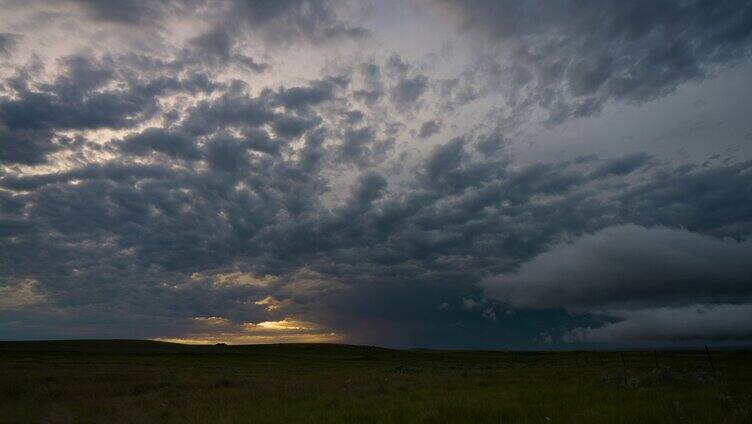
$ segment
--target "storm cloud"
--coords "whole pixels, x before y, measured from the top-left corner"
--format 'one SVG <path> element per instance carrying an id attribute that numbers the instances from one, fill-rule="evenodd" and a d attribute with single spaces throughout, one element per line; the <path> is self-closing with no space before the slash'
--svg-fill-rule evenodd
<path id="1" fill-rule="evenodd" d="M 571 117 L 592 115 L 600 111 L 606 101 L 641 103 L 672 93 L 681 84 L 710 76 L 721 65 L 738 62 L 749 56 L 752 36 L 752 6 L 744 2 L 728 1 L 717 2 L 697 1 L 684 2 L 671 0 L 623 2 L 617 0 L 590 3 L 573 1 L 546 3 L 531 1 L 487 1 L 439 0 L 456 18 L 458 27 L 483 39 L 503 57 L 508 57 L 515 65 L 507 66 L 496 63 L 486 71 L 489 78 L 521 97 L 520 102 L 526 107 L 534 102 L 547 111 L 549 123 L 558 123 Z M 507 86 L 509 80 L 516 80 L 517 84 Z M 506 73 L 510 78 L 501 78 Z"/>
<path id="2" fill-rule="evenodd" d="M 416 3 L 415 16 L 396 13 L 396 5 L 314 0 L 273 2 L 192 0 L 177 2 L 41 2 L 32 7 L 2 1 L 0 44 L 0 333 L 1 339 L 127 337 L 196 342 L 332 341 L 400 346 L 524 348 L 581 343 L 666 343 L 749 340 L 750 270 L 752 219 L 752 149 L 742 141 L 752 129 L 742 114 L 752 85 L 742 71 L 750 67 L 750 7 L 743 2 L 633 2 L 573 3 L 432 1 Z M 712 99 L 727 98 L 726 79 L 742 102 L 733 108 Z M 659 143 L 668 130 L 681 135 L 669 149 Z M 645 114 L 666 113 L 658 129 L 649 125 Z M 646 121 L 645 125 L 608 126 L 620 118 Z"/>
<path id="3" fill-rule="evenodd" d="M 488 279 L 484 284 L 488 295 L 519 307 L 562 307 L 574 309 L 677 304 L 707 303 L 748 300 L 752 292 L 748 277 L 752 271 L 745 258 L 752 254 L 752 244 L 728 239 L 719 239 L 679 229 L 653 228 L 626 225 L 605 228 L 593 234 L 584 235 L 573 242 L 559 244 L 523 264 L 516 272 Z"/>

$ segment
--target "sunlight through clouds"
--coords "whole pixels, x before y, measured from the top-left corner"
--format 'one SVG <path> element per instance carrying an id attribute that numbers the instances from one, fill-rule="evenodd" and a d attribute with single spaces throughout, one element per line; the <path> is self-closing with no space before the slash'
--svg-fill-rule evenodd
<path id="1" fill-rule="evenodd" d="M 748 340 L 749 335 L 727 330 L 752 302 L 744 260 L 752 233 L 752 131 L 746 111 L 752 109 L 752 5 L 746 1 L 544 2 L 522 0 L 288 1 L 207 0 L 0 2 L 0 339 L 106 337 L 238 343 L 332 341 L 406 347 L 536 348 L 586 343 L 628 330 L 635 347 L 650 335 L 647 317 L 673 313 L 689 327 L 676 335 L 716 340 L 720 333 Z M 687 309 L 697 305 L 716 313 L 716 326 L 702 326 Z"/>

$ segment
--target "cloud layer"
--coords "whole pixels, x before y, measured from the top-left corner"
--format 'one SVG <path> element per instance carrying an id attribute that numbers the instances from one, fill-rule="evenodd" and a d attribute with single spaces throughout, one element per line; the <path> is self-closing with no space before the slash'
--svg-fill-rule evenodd
<path id="1" fill-rule="evenodd" d="M 744 2 L 608 2 L 585 8 L 578 3 L 492 2 L 470 5 L 454 1 L 420 2 L 397 14 L 396 6 L 311 0 L 277 2 L 192 0 L 177 2 L 2 2 L 4 32 L 0 34 L 0 319 L 0 339 L 83 337 L 135 337 L 199 342 L 340 341 L 401 346 L 486 347 L 540 347 L 542 333 L 555 335 L 557 342 L 749 340 L 749 333 L 738 329 L 748 311 L 752 216 L 752 150 L 740 141 L 708 140 L 705 147 L 714 153 L 695 161 L 679 145 L 670 155 L 634 147 L 635 138 L 607 137 L 600 143 L 612 149 L 585 155 L 568 154 L 568 139 L 552 155 L 535 157 L 532 139 L 580 124 L 584 135 L 596 132 L 601 114 L 651 107 L 721 72 L 749 65 L 750 7 Z"/>
<path id="2" fill-rule="evenodd" d="M 485 285 L 488 295 L 505 301 L 516 307 L 606 308 L 630 306 L 654 306 L 675 303 L 682 304 L 723 302 L 748 300 L 752 294 L 752 286 L 748 281 L 752 266 L 746 260 L 752 253 L 752 243 L 727 239 L 723 240 L 679 229 L 641 227 L 633 225 L 607 227 L 594 234 L 585 235 L 573 242 L 559 244 L 523 264 L 517 271 L 486 280 Z"/>

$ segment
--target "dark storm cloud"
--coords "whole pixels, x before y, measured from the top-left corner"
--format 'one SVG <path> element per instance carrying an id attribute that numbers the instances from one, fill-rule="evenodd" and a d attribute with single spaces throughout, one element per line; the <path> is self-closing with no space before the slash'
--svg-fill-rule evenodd
<path id="1" fill-rule="evenodd" d="M 203 135 L 213 133 L 219 128 L 228 126 L 257 127 L 272 121 L 275 115 L 269 106 L 268 101 L 263 98 L 255 98 L 247 96 L 242 92 L 244 86 L 240 84 L 230 89 L 220 97 L 212 101 L 204 100 L 188 110 L 188 115 L 182 125 L 185 130 L 195 135 Z"/>
<path id="2" fill-rule="evenodd" d="M 348 164 L 354 164 L 360 167 L 368 167 L 384 159 L 389 151 L 394 146 L 394 140 L 389 138 L 379 138 L 375 129 L 369 126 L 359 128 L 348 128 L 342 136 L 342 144 L 338 146 L 337 159 L 337 163 Z"/>
<path id="3" fill-rule="evenodd" d="M 624 213 L 636 223 L 643 225 L 675 225 L 699 232 L 712 234 L 721 237 L 731 237 L 742 239 L 752 233 L 752 206 L 745 200 L 752 197 L 752 162 L 748 161 L 719 167 L 705 168 L 689 165 L 657 169 L 651 178 L 627 188 L 615 198 L 624 209 Z"/>
<path id="4" fill-rule="evenodd" d="M 378 102 L 384 94 L 384 87 L 382 77 L 381 68 L 377 63 L 371 62 L 359 64 L 358 73 L 363 82 L 363 86 L 360 88 L 353 91 L 353 97 L 358 100 L 362 101 L 367 105 L 371 106 Z"/>
<path id="5" fill-rule="evenodd" d="M 363 112 L 362 112 L 358 110 L 352 110 L 354 111 L 349 111 L 345 114 L 346 118 L 345 118 L 347 123 L 351 125 L 357 124 L 363 120 L 364 116 Z"/>
<path id="6" fill-rule="evenodd" d="M 116 92 L 92 92 L 113 79 L 113 71 L 108 65 L 96 63 L 83 56 L 70 56 L 60 61 L 65 71 L 51 84 L 43 84 L 38 91 L 32 91 L 25 87 L 18 94 L 17 98 L 3 97 L 0 103 L 0 118 L 8 130 L 27 130 L 57 128 L 68 129 L 126 126 L 129 118 L 135 113 L 143 109 L 143 104 L 129 101 L 128 93 Z"/>
<path id="7" fill-rule="evenodd" d="M 149 1 L 141 0 L 72 0 L 72 2 L 84 8 L 92 19 L 103 22 L 133 25 L 139 24 L 152 23 L 160 19 L 165 11 L 166 7 L 170 4 L 168 1 L 160 0 Z"/>
<path id="8" fill-rule="evenodd" d="M 95 164 L 60 173 L 23 176 L 8 175 L 0 179 L 0 186 L 11 190 L 20 191 L 35 190 L 43 186 L 50 184 L 65 183 L 76 180 L 94 180 L 98 179 L 116 182 L 125 182 L 129 184 L 142 179 L 158 177 L 162 178 L 172 175 L 168 170 L 160 166 L 126 165 L 115 163 L 105 163 L 103 164 Z"/>
<path id="9" fill-rule="evenodd" d="M 295 87 L 279 90 L 275 97 L 276 101 L 288 109 L 299 111 L 304 111 L 311 106 L 317 105 L 323 102 L 334 98 L 337 87 L 347 86 L 348 80 L 341 78 L 331 78 L 327 79 L 314 81 L 306 87 Z"/>
<path id="10" fill-rule="evenodd" d="M 666 305 L 677 304 L 684 305 L 749 300 L 752 296 L 752 287 L 747 278 L 752 272 L 752 266 L 744 259 L 752 254 L 752 243 L 718 239 L 687 231 L 662 227 L 650 228 L 629 225 L 606 228 L 592 235 L 586 235 L 571 243 L 563 243 L 523 264 L 516 272 L 495 277 L 484 282 L 487 295 L 518 307 L 588 309 Z"/>
<path id="11" fill-rule="evenodd" d="M 265 90 L 257 97 L 248 96 L 245 92 L 246 88 L 245 84 L 236 81 L 222 96 L 213 100 L 204 100 L 188 110 L 187 116 L 181 126 L 187 132 L 196 136 L 209 134 L 221 128 L 234 127 L 248 130 L 268 124 L 272 127 L 277 135 L 286 139 L 298 137 L 321 123 L 320 117 L 310 112 L 310 108 L 335 97 L 335 89 L 346 82 L 331 78 L 322 80 L 312 81 L 309 86 L 286 88 L 281 88 L 277 91 Z M 273 109 L 277 106 L 282 106 L 289 112 L 281 114 Z"/>
<path id="12" fill-rule="evenodd" d="M 208 31 L 189 40 L 190 49 L 184 52 L 184 60 L 198 59 L 202 62 L 215 67 L 232 63 L 241 67 L 258 73 L 266 71 L 270 67 L 267 63 L 262 63 L 251 57 L 243 54 L 237 53 L 235 45 L 236 41 L 232 34 L 228 32 L 226 28 L 215 27 Z"/>
<path id="13" fill-rule="evenodd" d="M 512 84 L 511 93 L 527 92 L 524 104 L 535 103 L 548 110 L 550 123 L 557 123 L 572 116 L 586 116 L 598 112 L 606 100 L 616 100 L 631 103 L 642 103 L 673 92 L 680 84 L 712 74 L 718 65 L 736 61 L 749 55 L 752 36 L 752 5 L 745 1 L 676 1 L 672 0 L 623 2 L 618 0 L 587 3 L 572 1 L 547 3 L 508 1 L 467 2 L 462 0 L 439 0 L 441 4 L 448 5 L 459 18 L 462 29 L 479 34 L 497 43 L 527 77 Z M 493 65 L 488 76 L 501 75 L 512 70 Z"/>
<path id="14" fill-rule="evenodd" d="M 275 133 L 284 138 L 297 138 L 310 129 L 314 128 L 322 122 L 319 117 L 303 117 L 288 115 L 276 117 L 272 125 Z"/>
<path id="15" fill-rule="evenodd" d="M 610 160 L 603 164 L 595 170 L 593 172 L 590 177 L 593 178 L 599 178 L 611 175 L 626 175 L 631 173 L 647 163 L 650 158 L 646 153 L 643 152 L 629 155 Z"/>
<path id="16" fill-rule="evenodd" d="M 16 45 L 16 40 L 17 36 L 15 34 L 7 33 L 0 33 L 0 54 L 6 55 L 10 55 L 14 49 Z"/>
<path id="17" fill-rule="evenodd" d="M 255 0 L 237 0 L 231 2 L 227 16 L 227 20 L 233 24 L 247 26 L 251 31 L 258 32 L 272 42 L 286 42 L 302 40 L 316 42 L 345 38 L 360 38 L 370 34 L 367 29 L 344 22 L 337 15 L 334 3 L 326 0 L 289 0 L 277 1 Z"/>
<path id="18" fill-rule="evenodd" d="M 45 162 L 47 155 L 61 149 L 61 146 L 51 141 L 51 134 L 46 131 L 22 130 L 15 130 L 11 131 L 6 128 L 0 127 L 0 163 L 17 163 L 29 165 L 38 164 Z"/>
<path id="19" fill-rule="evenodd" d="M 221 88 L 222 84 L 210 81 L 203 73 L 190 72 L 181 78 L 160 75 L 147 79 L 132 77 L 128 61 L 110 58 L 100 59 L 76 54 L 60 59 L 61 73 L 53 82 L 30 85 L 25 82 L 16 86 L 14 96 L 6 95 L 0 97 L 0 160 L 7 163 L 39 164 L 45 162 L 47 154 L 67 148 L 64 138 L 56 135 L 58 131 L 97 129 L 119 129 L 132 127 L 162 112 L 157 100 L 159 96 L 181 92 L 192 94 L 212 92 Z M 135 140 L 130 145 L 133 149 L 139 141 Z M 108 86 L 116 82 L 116 89 Z"/>
<path id="20" fill-rule="evenodd" d="M 228 52 L 233 42 L 232 38 L 246 30 L 275 43 L 285 43 L 297 41 L 304 41 L 317 43 L 331 40 L 366 37 L 371 33 L 368 29 L 349 23 L 338 16 L 336 2 L 327 0 L 283 0 L 279 1 L 257 0 L 231 0 L 225 1 L 203 0 L 180 0 L 176 1 L 158 0 L 67 0 L 71 3 L 83 9 L 89 19 L 99 23 L 158 28 L 167 19 L 198 14 L 206 21 L 213 22 L 213 28 L 206 34 L 194 40 L 199 48 L 210 54 L 210 47 L 217 47 L 219 56 Z"/>
<path id="21" fill-rule="evenodd" d="M 140 133 L 128 136 L 120 144 L 120 148 L 125 152 L 138 155 L 147 155 L 153 152 L 159 152 L 164 153 L 170 156 L 188 159 L 197 159 L 199 156 L 199 152 L 193 139 L 185 135 L 178 132 L 173 132 L 160 128 L 148 128 Z"/>
<path id="22" fill-rule="evenodd" d="M 441 127 L 441 124 L 435 120 L 430 120 L 423 123 L 420 128 L 418 135 L 421 138 L 427 138 L 438 133 Z"/>
<path id="23" fill-rule="evenodd" d="M 499 122 L 486 122 L 470 131 L 457 123 L 460 110 L 498 85 L 511 85 L 503 98 L 523 113 L 540 106 L 552 111 L 551 120 L 594 113 L 608 99 L 637 103 L 660 96 L 746 54 L 746 5 L 732 16 L 730 3 L 617 3 L 582 5 L 480 3 L 460 13 L 467 29 L 510 47 L 515 66 L 504 68 L 494 55 L 479 62 L 477 72 L 442 80 L 398 54 L 335 68 L 334 74 L 268 86 L 269 66 L 246 54 L 258 44 L 275 67 L 285 46 L 363 37 L 367 31 L 343 19 L 335 1 L 80 2 L 89 19 L 103 25 L 133 25 L 133 31 L 166 28 L 165 22 L 187 15 L 206 24 L 202 33 L 187 36 L 163 56 L 151 52 L 71 55 L 60 60 L 55 69 L 17 69 L 3 83 L 0 114 L 0 288 L 15 299 L 11 309 L 0 308 L 0 321 L 22 321 L 27 328 L 3 327 L 0 336 L 155 337 L 187 334 L 201 317 L 222 317 L 222 329 L 240 329 L 243 323 L 292 318 L 314 322 L 353 341 L 403 346 L 536 347 L 538 334 L 556 327 L 567 339 L 584 341 L 623 338 L 747 337 L 728 328 L 745 310 L 750 291 L 744 279 L 752 229 L 752 162 L 734 161 L 679 165 L 644 153 L 521 163 L 510 150 L 518 133 Z M 695 306 L 707 312 L 714 326 L 685 334 L 645 325 L 666 306 L 693 324 Z M 584 265 L 571 270 L 567 258 Z M 401 121 L 416 113 L 420 122 Z M 406 140 L 408 133 L 427 140 Z"/>
<path id="24" fill-rule="evenodd" d="M 68 173 L 21 177 L 3 177 L 3 188 L 28 192 L 11 197 L 7 227 L 17 240 L 2 242 L 3 257 L 13 261 L 16 276 L 35 275 L 41 292 L 62 306 L 117 296 L 132 303 L 148 296 L 151 300 L 136 307 L 140 314 L 169 313 L 177 320 L 199 314 L 250 319 L 258 314 L 232 305 L 269 296 L 286 303 L 277 310 L 281 317 L 286 313 L 356 334 L 364 340 L 408 344 L 411 338 L 425 344 L 451 345 L 465 339 L 470 328 L 498 332 L 509 327 L 493 327 L 484 309 L 497 308 L 503 316 L 504 307 L 492 304 L 480 309 L 462 309 L 459 298 L 481 298 L 477 284 L 485 274 L 507 271 L 541 253 L 563 234 L 593 231 L 623 222 L 645 219 L 615 202 L 628 188 L 606 189 L 588 183 L 592 170 L 577 171 L 578 164 L 559 163 L 531 165 L 517 169 L 491 157 L 481 160 L 474 158 L 470 147 L 483 140 L 456 139 L 439 147 L 424 161 L 417 188 L 401 196 L 390 196 L 385 176 L 367 170 L 359 177 L 346 204 L 329 212 L 317 200 L 326 188 L 316 174 L 328 156 L 316 129 L 305 137 L 306 147 L 298 159 L 248 156 L 248 145 L 233 137 L 207 140 L 207 160 L 212 172 L 169 169 L 165 166 L 135 167 L 113 164 Z M 291 278 L 287 285 L 236 289 L 210 283 L 189 283 L 191 272 L 228 267 L 241 262 L 249 272 Z M 291 275 L 303 266 L 320 276 L 305 290 L 328 287 L 326 296 L 301 297 L 301 287 Z M 716 187 L 707 185 L 672 201 L 671 209 L 680 214 L 694 210 L 694 198 L 712 194 Z M 659 203 L 665 179 L 659 173 L 646 175 L 641 195 Z M 749 225 L 752 216 L 735 215 L 702 230 L 705 234 L 731 225 Z M 739 242 L 715 241 L 707 236 L 689 235 L 690 240 L 701 240 L 696 249 L 708 250 L 708 246 L 747 246 Z M 697 297 L 705 302 L 745 292 L 744 287 L 729 280 L 718 297 Z M 746 172 L 725 171 L 726 185 L 749 183 Z M 671 184 L 682 188 L 693 176 L 669 167 L 660 171 L 677 174 Z M 537 333 L 546 329 L 522 316 L 507 319 Z M 683 290 L 685 296 L 702 295 L 702 284 Z M 447 330 L 446 324 L 459 320 L 470 326 Z M 677 301 L 666 288 L 661 294 L 666 301 Z M 163 287 L 162 281 L 178 283 L 179 290 Z M 51 239 L 35 237 L 41 232 L 59 234 Z M 404 339 L 394 335 L 395 326 L 401 327 Z M 70 244 L 71 240 L 88 240 L 87 244 Z M 497 334 L 504 343 L 516 342 Z M 26 204 L 23 216 L 17 202 Z M 248 189 L 236 189 L 241 181 Z M 540 196 L 554 196 L 543 202 Z"/>
<path id="25" fill-rule="evenodd" d="M 709 340 L 720 341 L 733 341 L 737 343 L 752 340 L 752 304 L 716 304 L 714 305 L 696 305 L 674 308 L 667 307 L 641 310 L 629 310 L 613 311 L 609 314 L 615 318 L 596 327 L 577 327 L 564 334 L 564 341 L 571 342 L 620 343 L 647 342 L 700 342 Z"/>
<path id="26" fill-rule="evenodd" d="M 271 138 L 266 130 L 256 129 L 247 129 L 242 134 L 246 144 L 250 150 L 271 154 L 277 154 L 281 150 L 283 143 L 279 140 Z"/>
<path id="27" fill-rule="evenodd" d="M 368 146 L 375 136 L 374 130 L 370 127 L 364 127 L 359 129 L 349 129 L 344 136 L 344 142 L 341 148 L 340 155 L 343 162 L 348 163 L 350 162 L 361 163 L 367 162 L 368 154 Z"/>
<path id="28" fill-rule="evenodd" d="M 425 163 L 425 169 L 430 180 L 440 182 L 443 176 L 451 175 L 462 163 L 466 153 L 464 149 L 465 141 L 463 138 L 455 138 L 448 142 L 433 149 Z"/>
<path id="29" fill-rule="evenodd" d="M 381 175 L 374 172 L 369 172 L 360 176 L 357 182 L 355 191 L 353 193 L 353 198 L 357 205 L 365 206 L 382 196 L 384 190 L 387 186 L 387 180 Z"/>
<path id="30" fill-rule="evenodd" d="M 428 78 L 423 75 L 417 75 L 413 77 L 400 79 L 398 83 L 392 88 L 390 94 L 392 102 L 399 108 L 408 108 L 414 105 L 427 90 L 428 88 Z"/>

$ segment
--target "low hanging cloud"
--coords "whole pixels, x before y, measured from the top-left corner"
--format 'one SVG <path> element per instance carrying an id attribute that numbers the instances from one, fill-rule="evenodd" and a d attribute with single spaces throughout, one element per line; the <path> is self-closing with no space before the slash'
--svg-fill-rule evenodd
<path id="1" fill-rule="evenodd" d="M 713 337 L 743 337 L 702 327 L 694 317 L 700 309 L 723 330 L 750 302 L 748 261 L 752 231 L 752 165 L 748 143 L 728 151 L 710 140 L 696 158 L 649 146 L 657 130 L 639 127 L 631 137 L 603 132 L 604 151 L 572 152 L 565 130 L 553 155 L 530 148 L 541 126 L 588 114 L 581 136 L 592 138 L 599 108 L 607 101 L 642 107 L 690 81 L 715 89 L 703 79 L 750 57 L 750 6 L 742 2 L 578 2 L 432 1 L 405 14 L 400 3 L 388 2 L 375 8 L 338 0 L 263 1 L 245 0 L 115 1 L 1 2 L 0 59 L 0 339 L 79 337 L 137 337 L 209 342 L 340 341 L 397 346 L 531 348 L 539 333 L 570 330 L 569 340 L 658 337 L 645 325 L 667 307 L 690 332 Z M 708 98 L 703 113 L 743 125 Z M 456 32 L 434 8 L 443 3 L 463 25 Z M 397 38 L 425 29 L 426 34 L 402 45 Z M 733 136 L 740 140 L 751 130 L 745 127 Z"/>
<path id="2" fill-rule="evenodd" d="M 752 304 L 721 304 L 717 305 L 694 305 L 679 307 L 668 307 L 634 310 L 609 311 L 609 315 L 615 318 L 616 322 L 609 322 L 597 327 L 577 327 L 565 333 L 562 338 L 567 342 L 617 342 L 624 343 L 645 341 L 650 342 L 696 342 L 704 340 L 745 341 L 752 340 Z"/>
<path id="3" fill-rule="evenodd" d="M 482 283 L 486 296 L 514 307 L 535 309 L 562 308 L 575 312 L 601 315 L 613 320 L 598 327 L 577 328 L 563 335 L 566 341 L 688 340 L 750 338 L 752 303 L 752 283 L 749 278 L 752 273 L 752 242 L 721 239 L 684 230 L 661 227 L 648 228 L 635 225 L 622 225 L 603 229 L 570 242 L 564 242 L 522 264 L 517 271 L 485 279 Z"/>
<path id="4" fill-rule="evenodd" d="M 594 309 L 612 307 L 699 303 L 752 297 L 752 284 L 748 278 L 752 273 L 752 241 L 739 242 L 731 239 L 719 239 L 684 230 L 661 227 L 647 228 L 634 225 L 624 225 L 606 228 L 590 235 L 586 235 L 570 243 L 562 243 L 524 263 L 515 273 L 503 274 L 484 280 L 483 286 L 488 296 L 521 308 L 543 308 Z"/>

